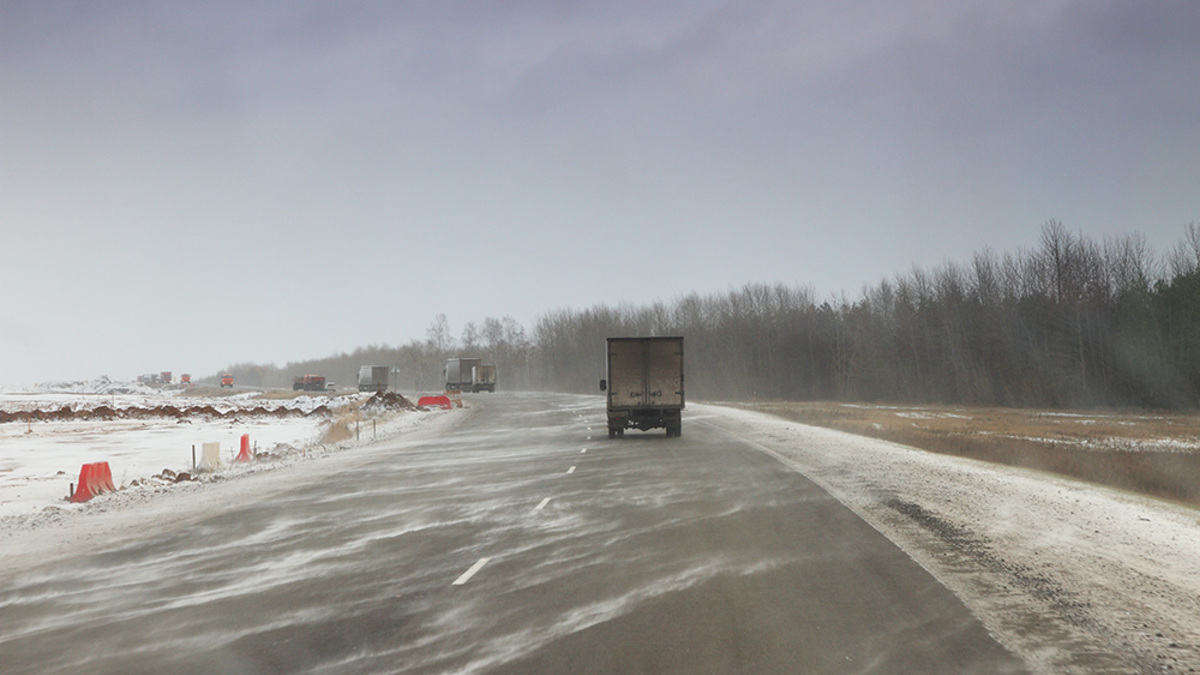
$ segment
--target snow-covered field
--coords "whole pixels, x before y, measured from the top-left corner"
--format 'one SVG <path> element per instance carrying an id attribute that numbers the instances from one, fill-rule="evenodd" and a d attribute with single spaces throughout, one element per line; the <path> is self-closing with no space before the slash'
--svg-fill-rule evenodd
<path id="1" fill-rule="evenodd" d="M 100 380 L 28 392 L 0 392 L 0 413 L 62 412 L 63 419 L 16 421 L 0 424 L 0 520 L 88 508 L 87 503 L 68 503 L 71 485 L 77 482 L 83 463 L 108 462 L 117 488 L 149 490 L 164 489 L 166 482 L 154 479 L 165 470 L 194 473 L 202 480 L 226 477 L 233 472 L 258 471 L 327 449 L 319 443 L 334 414 L 364 399 L 358 393 L 333 398 L 304 396 L 273 400 L 254 392 L 211 398 L 182 395 L 179 390 L 161 390 Z M 193 450 L 199 461 L 203 443 L 219 442 L 224 469 L 210 476 L 193 471 Z M 248 435 L 252 449 L 273 459 L 250 465 L 234 463 L 243 435 Z M 212 409 L 220 414 L 194 414 L 181 416 L 137 414 L 143 411 L 166 408 Z M 116 412 L 107 419 L 87 419 L 70 415 L 99 409 Z M 323 405 L 332 414 L 310 414 Z M 380 433 L 377 425 L 367 433 Z"/>
<path id="2" fill-rule="evenodd" d="M 1000 642 L 1040 672 L 1055 673 L 1130 672 L 1200 672 L 1200 510 L 1048 474 L 921 451 L 902 445 L 809 426 L 760 413 L 688 403 L 697 424 L 725 430 L 751 442 L 812 479 L 882 532 L 960 597 Z"/>

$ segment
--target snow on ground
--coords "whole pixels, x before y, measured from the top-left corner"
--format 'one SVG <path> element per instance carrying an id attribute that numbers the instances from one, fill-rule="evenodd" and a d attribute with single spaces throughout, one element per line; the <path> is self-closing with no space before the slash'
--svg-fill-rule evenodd
<path id="1" fill-rule="evenodd" d="M 272 492 L 353 466 L 376 442 L 401 436 L 413 440 L 469 418 L 470 411 L 381 411 L 362 408 L 365 415 L 356 436 L 334 443 L 319 443 L 330 417 L 232 415 L 226 419 L 189 416 L 181 421 L 173 418 L 14 422 L 0 424 L 0 580 L 49 559 L 63 558 L 137 534 L 144 536 L 178 531 L 232 503 L 263 498 Z M 197 406 L 212 404 L 223 409 L 293 407 L 312 409 L 314 402 L 303 397 L 276 401 L 261 401 L 256 394 L 229 396 L 214 401 L 189 397 L 183 402 L 169 392 L 152 391 L 132 394 L 130 400 L 116 396 L 116 407 Z M 57 408 L 64 404 L 89 409 L 115 403 L 109 395 L 74 394 L 64 400 L 62 392 L 0 393 L 0 410 Z M 77 481 L 82 463 L 108 460 L 118 489 L 78 504 L 67 502 L 69 483 Z M 213 473 L 197 473 L 197 480 L 177 483 L 152 478 L 166 467 L 174 471 L 191 470 L 191 445 L 219 441 L 224 467 Z M 252 446 L 272 457 L 248 464 L 233 464 L 243 434 L 249 434 Z M 318 396 L 317 401 L 337 409 L 361 399 L 356 393 L 337 403 Z"/>
<path id="2" fill-rule="evenodd" d="M 77 483 L 82 464 L 101 461 L 109 462 L 115 486 L 127 486 L 136 479 L 147 479 L 167 469 L 177 472 L 191 471 L 193 447 L 199 456 L 201 443 L 220 442 L 222 461 L 231 465 L 240 447 L 240 436 L 247 434 L 253 447 L 279 454 L 278 446 L 298 449 L 310 445 L 319 438 L 324 419 L 315 417 L 249 419 L 237 422 L 218 420 L 179 424 L 174 420 L 157 420 L 93 422 L 59 421 L 0 425 L 0 517 L 38 513 L 49 506 L 81 509 L 84 505 L 65 502 L 71 483 Z"/>
<path id="3" fill-rule="evenodd" d="M 697 424 L 728 431 L 751 442 L 813 480 L 883 533 L 958 595 L 1001 643 L 1041 672 L 1200 672 L 1200 510 L 1047 474 L 931 453 L 884 441 L 804 425 L 755 412 L 688 403 Z"/>
<path id="4" fill-rule="evenodd" d="M 72 483 L 77 483 L 83 463 L 109 462 L 115 486 L 129 488 L 166 470 L 193 473 L 193 451 L 199 461 L 203 442 L 219 442 L 225 471 L 242 472 L 260 470 L 271 464 L 264 461 L 255 466 L 233 465 L 243 436 L 247 434 L 253 451 L 272 455 L 274 464 L 325 450 L 318 444 L 330 421 L 330 415 L 304 415 L 323 405 L 335 412 L 364 398 L 358 394 L 333 398 L 304 396 L 274 400 L 262 398 L 259 392 L 213 397 L 181 396 L 180 392 L 100 379 L 91 383 L 70 383 L 27 392 L 0 392 L 0 412 L 71 410 L 94 410 L 101 407 L 123 412 L 170 406 L 177 408 L 211 408 L 226 417 L 207 415 L 132 417 L 102 420 L 66 419 L 0 423 L 0 520 L 11 517 L 32 517 L 47 511 L 84 510 L 89 505 L 66 502 Z M 238 413 L 255 409 L 284 410 L 306 413 L 277 416 Z"/>

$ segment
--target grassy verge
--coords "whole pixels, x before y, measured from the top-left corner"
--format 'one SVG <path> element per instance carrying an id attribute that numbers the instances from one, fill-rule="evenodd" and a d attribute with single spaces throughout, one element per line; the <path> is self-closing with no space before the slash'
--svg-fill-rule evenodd
<path id="1" fill-rule="evenodd" d="M 784 417 L 799 422 L 896 442 L 934 452 L 1050 472 L 1157 497 L 1200 506 L 1200 416 L 1175 413 L 1104 411 L 1040 411 L 988 408 L 886 405 L 862 405 L 821 402 L 755 402 L 738 406 Z"/>

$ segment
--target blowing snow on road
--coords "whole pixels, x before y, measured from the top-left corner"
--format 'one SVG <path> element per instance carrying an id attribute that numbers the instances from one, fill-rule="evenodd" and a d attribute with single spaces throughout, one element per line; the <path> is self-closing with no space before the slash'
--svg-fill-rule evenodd
<path id="1" fill-rule="evenodd" d="M 255 419 L 250 434 L 291 450 L 260 466 L 227 469 L 202 481 L 169 484 L 147 479 L 164 468 L 155 448 L 180 445 L 175 432 L 241 434 L 229 420 L 33 421 L 0 424 L 5 512 L 0 521 L 0 660 L 13 672 L 125 672 L 130 668 L 270 672 L 553 672 L 584 663 L 597 672 L 847 672 L 908 668 L 923 672 L 1136 672 L 1196 669 L 1200 663 L 1200 519 L 1193 509 L 1035 472 L 954 458 L 715 405 L 689 405 L 681 439 L 650 433 L 605 439 L 603 402 L 595 397 L 501 393 L 467 398 L 464 408 L 440 412 L 390 412 L 377 418 L 372 436 L 322 445 L 319 424 L 302 416 Z M 119 489 L 79 505 L 65 502 L 66 470 L 99 459 L 112 462 Z M 815 619 L 824 625 L 845 625 L 844 635 L 820 637 L 815 627 L 794 630 L 789 622 Z M 872 618 L 823 615 L 835 606 Z M 803 598 L 829 598 L 797 616 Z M 856 531 L 879 543 L 845 545 Z"/>

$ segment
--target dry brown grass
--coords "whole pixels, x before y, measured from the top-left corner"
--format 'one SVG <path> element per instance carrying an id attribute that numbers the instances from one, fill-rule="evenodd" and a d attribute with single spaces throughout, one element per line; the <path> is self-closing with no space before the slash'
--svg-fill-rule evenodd
<path id="1" fill-rule="evenodd" d="M 356 437 L 356 430 L 365 418 L 363 411 L 364 401 L 355 401 L 347 406 L 338 416 L 331 421 L 320 442 L 326 444 L 332 444 L 351 439 Z"/>
<path id="2" fill-rule="evenodd" d="M 1051 472 L 1158 497 L 1200 505 L 1200 415 L 1156 412 L 1082 411 L 1065 412 L 947 406 L 862 405 L 821 402 L 757 402 L 741 406 L 809 424 L 892 441 L 940 453 Z"/>
<path id="3" fill-rule="evenodd" d="M 343 415 L 331 421 L 330 425 L 323 434 L 320 442 L 323 444 L 333 444 L 354 438 L 355 434 L 353 426 L 358 420 L 358 416 L 356 415 Z"/>

